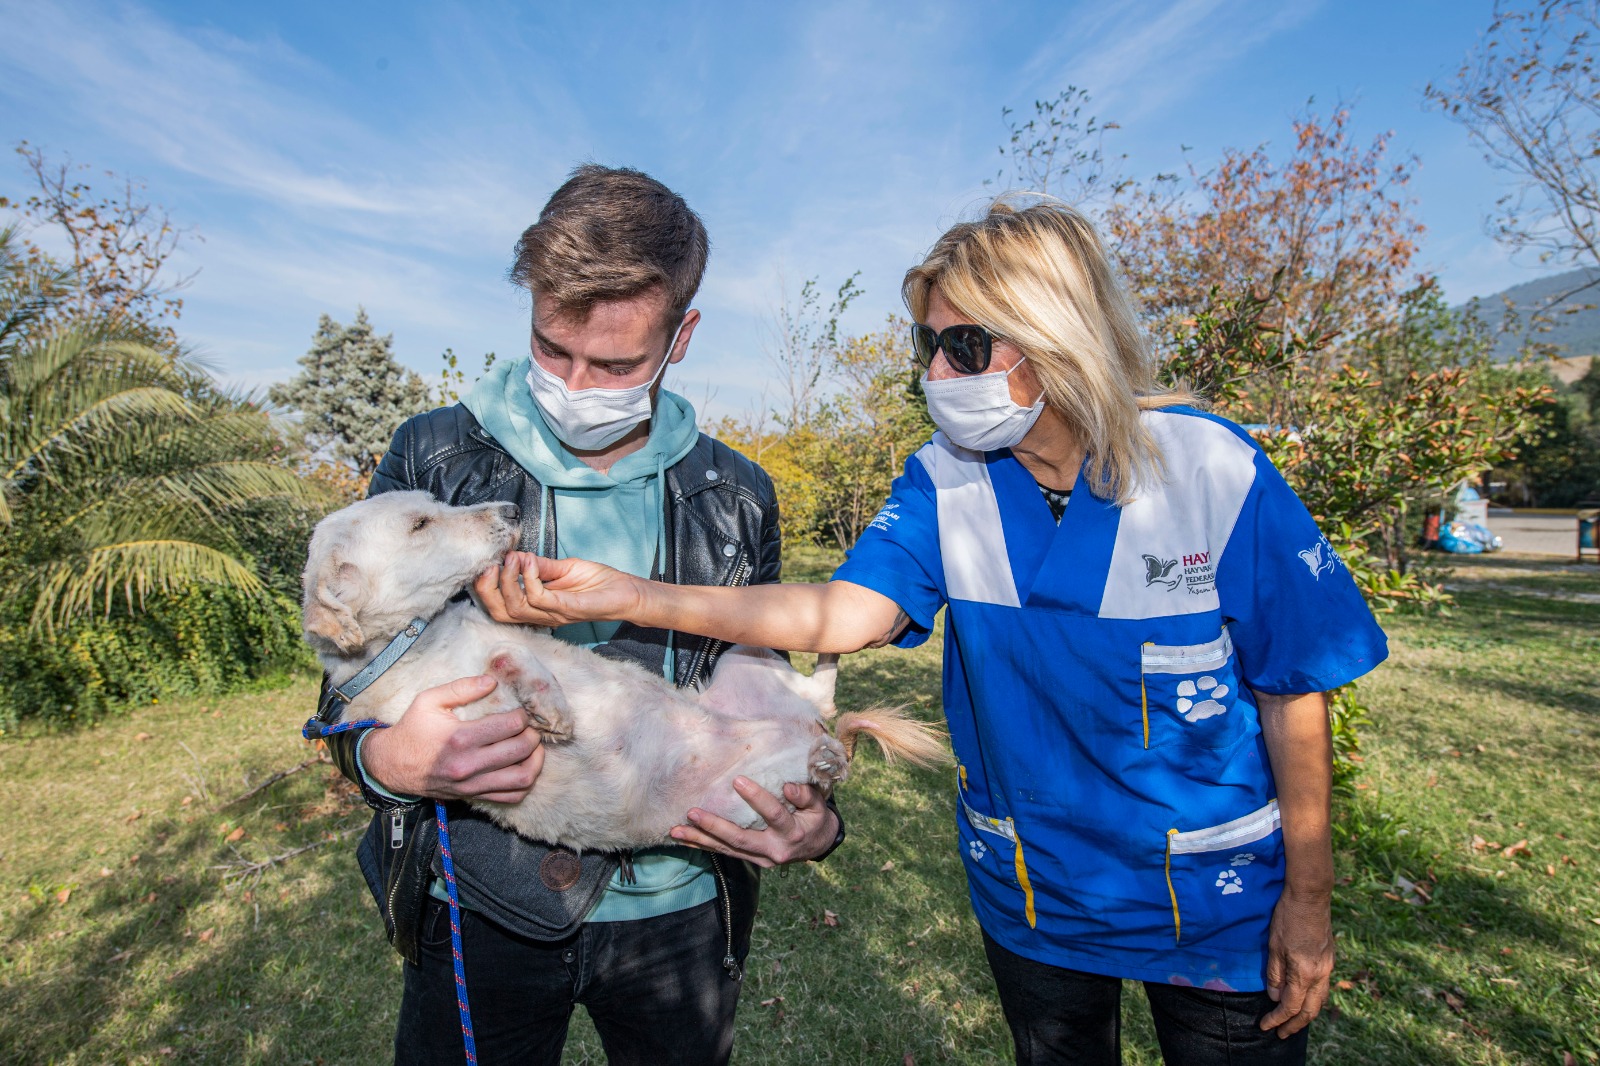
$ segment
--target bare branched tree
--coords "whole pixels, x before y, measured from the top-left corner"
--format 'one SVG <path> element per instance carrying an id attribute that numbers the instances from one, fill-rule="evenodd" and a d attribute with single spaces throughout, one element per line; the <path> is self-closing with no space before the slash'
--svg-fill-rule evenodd
<path id="1" fill-rule="evenodd" d="M 1600 185 L 1595 164 L 1600 157 L 1600 73 L 1596 67 L 1596 46 L 1600 41 L 1600 0 L 1542 0 L 1530 10 L 1513 10 L 1498 0 L 1482 46 L 1467 58 L 1451 84 L 1429 84 L 1424 91 L 1429 103 L 1463 126 L 1493 168 L 1507 176 L 1514 187 L 1501 198 L 1487 224 L 1490 234 L 1511 249 L 1536 251 L 1542 261 L 1569 266 L 1600 267 Z M 1550 303 L 1557 303 L 1600 282 L 1600 272 Z"/>
<path id="2" fill-rule="evenodd" d="M 34 176 L 36 191 L 15 205 L 0 201 L 0 206 L 15 206 L 33 227 L 55 227 L 66 240 L 77 288 L 72 308 L 79 315 L 98 310 L 139 320 L 169 334 L 182 309 L 181 291 L 191 283 L 196 273 L 174 277 L 165 267 L 183 240 L 194 235 L 192 230 L 177 226 L 164 209 L 147 201 L 142 184 L 108 170 L 104 175 L 118 186 L 110 195 L 98 195 L 84 178 L 88 165 L 49 159 L 41 149 L 24 142 L 15 149 Z"/>
<path id="3" fill-rule="evenodd" d="M 1004 163 L 999 172 L 985 184 L 1050 195 L 1081 208 L 1117 191 L 1119 182 L 1109 170 L 1103 148 L 1104 133 L 1119 128 L 1116 122 L 1102 122 L 1094 115 L 1085 113 L 1091 101 L 1087 90 L 1070 85 L 1051 99 L 1034 101 L 1032 118 L 1020 123 L 1011 107 L 1002 108 L 1002 120 L 1008 136 L 998 149 Z"/>
<path id="4" fill-rule="evenodd" d="M 816 277 L 809 279 L 802 285 L 797 302 L 791 302 L 785 284 L 782 299 L 775 313 L 774 343 L 769 353 L 786 401 L 786 411 L 778 416 L 779 422 L 790 428 L 802 425 L 810 419 L 839 345 L 839 320 L 849 306 L 863 291 L 856 282 L 861 272 L 857 271 L 845 279 L 828 303 Z"/>

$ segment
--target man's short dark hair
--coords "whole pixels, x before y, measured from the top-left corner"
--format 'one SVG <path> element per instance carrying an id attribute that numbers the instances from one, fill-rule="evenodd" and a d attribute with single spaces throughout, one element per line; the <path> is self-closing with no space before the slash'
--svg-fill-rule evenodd
<path id="1" fill-rule="evenodd" d="M 679 317 L 687 310 L 699 286 L 709 254 L 709 240 L 702 221 L 679 195 L 641 171 L 588 164 L 577 167 L 544 207 L 537 222 L 526 229 L 517 242 L 510 279 L 553 304 L 559 311 L 585 318 L 596 302 L 631 298 L 658 288 L 667 295 L 670 313 Z"/>

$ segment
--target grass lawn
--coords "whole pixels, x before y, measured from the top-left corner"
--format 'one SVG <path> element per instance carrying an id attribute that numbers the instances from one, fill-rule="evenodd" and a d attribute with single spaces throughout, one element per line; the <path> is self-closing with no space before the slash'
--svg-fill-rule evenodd
<path id="1" fill-rule="evenodd" d="M 386 1061 L 400 977 L 350 853 L 365 810 L 328 765 L 314 764 L 238 804 L 227 801 L 316 753 L 296 735 L 314 693 L 309 680 L 272 692 L 143 708 L 79 733 L 0 740 L 0 775 L 15 806 L 0 832 L 0 1063 L 362 1063 Z M 1373 710 L 1358 787 L 1340 802 L 1336 915 L 1341 953 L 1332 1016 L 1316 1026 L 1312 1060 L 1336 1064 L 1600 1062 L 1600 824 L 1600 569 L 1500 556 L 1465 562 L 1451 580 L 1459 605 L 1448 619 L 1387 619 L 1394 655 L 1363 689 Z M 852 835 L 832 860 L 767 876 L 740 1016 L 736 1061 L 757 1063 L 1009 1062 L 1010 1046 L 985 968 L 953 841 L 948 774 L 886 767 L 870 755 L 840 793 Z M 904 702 L 938 716 L 939 650 L 935 643 L 913 652 L 875 651 L 847 660 L 840 676 L 841 706 Z M 1130 987 L 1126 1008 L 1127 1061 L 1159 1062 L 1140 993 Z M 568 1062 L 603 1061 L 579 1011 Z M 796 557 L 792 576 L 824 576 L 827 558 Z M 242 865 L 319 845 L 255 875 Z"/>

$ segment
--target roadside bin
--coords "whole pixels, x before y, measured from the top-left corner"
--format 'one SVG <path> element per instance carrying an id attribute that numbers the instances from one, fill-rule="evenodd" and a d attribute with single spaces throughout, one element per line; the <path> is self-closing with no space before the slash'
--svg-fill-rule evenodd
<path id="1" fill-rule="evenodd" d="M 1576 512 L 1577 524 L 1577 561 L 1581 563 L 1584 559 L 1586 553 L 1593 553 L 1600 563 L 1600 542 L 1597 542 L 1597 525 L 1600 525 L 1600 501 L 1594 500 L 1581 501 Z"/>

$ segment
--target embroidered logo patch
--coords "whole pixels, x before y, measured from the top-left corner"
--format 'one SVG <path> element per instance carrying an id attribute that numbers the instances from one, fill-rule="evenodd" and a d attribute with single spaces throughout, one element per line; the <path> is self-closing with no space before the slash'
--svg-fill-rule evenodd
<path id="1" fill-rule="evenodd" d="M 1148 554 L 1142 554 L 1146 569 L 1146 587 L 1157 585 L 1163 586 L 1170 591 L 1176 588 L 1182 579 L 1181 577 L 1168 578 L 1169 574 L 1178 566 L 1178 559 L 1164 560 L 1154 555 Z"/>
<path id="2" fill-rule="evenodd" d="M 1244 889 L 1242 879 L 1238 873 L 1232 868 L 1226 868 L 1219 873 L 1215 882 L 1215 887 L 1221 888 L 1221 894 L 1225 895 L 1241 893 Z"/>
<path id="3" fill-rule="evenodd" d="M 1182 555 L 1181 561 L 1183 566 L 1182 579 L 1188 592 L 1194 595 L 1207 595 L 1215 589 L 1214 570 L 1214 563 L 1211 550 L 1201 552 Z"/>
<path id="4" fill-rule="evenodd" d="M 1298 556 L 1308 567 L 1312 576 L 1319 581 L 1323 573 L 1332 573 L 1341 562 L 1326 537 L 1322 536 L 1319 541 L 1309 548 L 1298 552 Z"/>
<path id="5" fill-rule="evenodd" d="M 1185 679 L 1177 686 L 1177 710 L 1190 724 L 1227 712 L 1228 706 L 1219 701 L 1230 693 L 1228 686 L 1219 683 L 1211 675 L 1205 675 L 1196 680 Z"/>
<path id="6" fill-rule="evenodd" d="M 868 528 L 876 528 L 883 531 L 888 532 L 892 524 L 898 521 L 899 517 L 898 511 L 899 503 L 890 502 L 886 504 L 868 524 Z"/>

